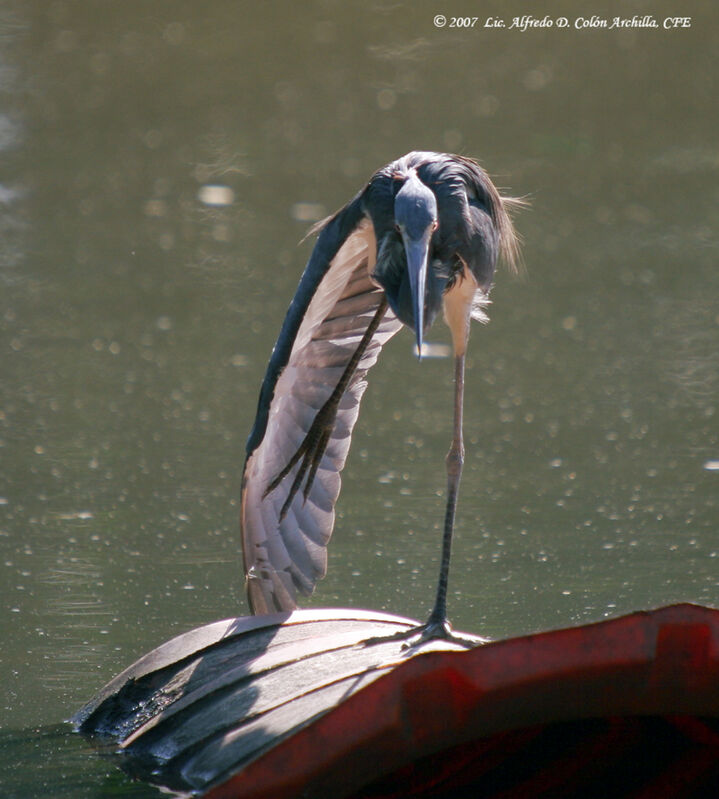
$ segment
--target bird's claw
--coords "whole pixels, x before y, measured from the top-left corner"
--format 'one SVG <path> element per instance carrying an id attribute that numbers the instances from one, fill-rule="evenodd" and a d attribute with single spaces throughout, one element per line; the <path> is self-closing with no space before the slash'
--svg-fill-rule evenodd
<path id="1" fill-rule="evenodd" d="M 430 641 L 442 640 L 470 649 L 487 642 L 489 639 L 478 636 L 456 633 L 447 619 L 434 619 L 430 618 L 426 623 L 413 630 L 412 634 L 402 648 L 404 650 L 414 649 Z"/>
<path id="2" fill-rule="evenodd" d="M 415 649 L 431 641 L 442 640 L 458 645 L 466 649 L 470 649 L 489 642 L 490 639 L 473 635 L 455 633 L 448 619 L 438 620 L 430 619 L 424 624 L 386 636 L 379 636 L 367 639 L 361 643 L 365 646 L 395 640 L 406 639 L 401 648 L 403 652 Z"/>
<path id="3" fill-rule="evenodd" d="M 276 489 L 297 463 L 301 460 L 300 466 L 294 478 L 292 485 L 279 514 L 280 522 L 284 519 L 294 498 L 298 492 L 306 475 L 303 493 L 304 501 L 307 499 L 323 456 L 327 448 L 334 425 L 337 408 L 336 403 L 328 401 L 318 412 L 307 434 L 297 450 L 286 465 L 268 485 L 263 495 L 263 499 Z"/>

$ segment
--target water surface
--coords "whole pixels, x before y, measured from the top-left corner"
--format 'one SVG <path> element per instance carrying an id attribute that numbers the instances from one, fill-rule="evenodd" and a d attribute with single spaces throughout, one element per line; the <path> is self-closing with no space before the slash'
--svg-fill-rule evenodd
<path id="1" fill-rule="evenodd" d="M 433 16 L 477 13 L 472 3 L 186 2 L 103 4 L 30 0 L 0 8 L 0 227 L 0 439 L 0 600 L 3 614 L 0 773 L 4 796 L 149 796 L 58 725 L 134 658 L 182 630 L 246 611 L 240 566 L 237 501 L 244 448 L 267 359 L 312 242 L 297 245 L 311 222 L 346 202 L 377 167 L 411 149 L 451 150 L 478 157 L 503 188 L 532 202 L 516 220 L 524 241 L 525 277 L 498 274 L 488 325 L 472 332 L 466 403 L 466 457 L 450 591 L 450 613 L 458 628 L 498 637 L 590 621 L 681 600 L 719 605 L 719 425 L 719 285 L 716 7 L 707 1 L 683 4 L 693 26 L 682 30 L 516 30 L 436 28 Z M 451 431 L 451 363 L 445 359 L 415 360 L 406 331 L 391 342 L 371 374 L 344 479 L 328 575 L 307 605 L 370 607 L 422 618 L 428 611 L 436 579 L 446 451 Z M 549 13 L 576 18 L 576 4 L 557 2 Z M 488 4 L 481 14 L 511 17 L 505 4 Z M 651 11 L 660 22 L 677 8 L 658 2 Z M 625 4 L 627 17 L 647 10 L 638 2 Z M 431 341 L 448 341 L 439 323 Z"/>

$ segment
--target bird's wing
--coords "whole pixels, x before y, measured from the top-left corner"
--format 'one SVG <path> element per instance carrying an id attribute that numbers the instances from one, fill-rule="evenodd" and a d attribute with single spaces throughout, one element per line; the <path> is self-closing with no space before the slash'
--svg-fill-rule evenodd
<path id="1" fill-rule="evenodd" d="M 372 222 L 362 214 L 356 201 L 333 218 L 321 233 L 281 331 L 262 389 L 257 418 L 248 443 L 248 453 L 243 476 L 241 511 L 242 540 L 249 601 L 254 614 L 295 609 L 297 593 L 309 595 L 326 571 L 326 548 L 334 526 L 334 506 L 340 490 L 340 474 L 348 452 L 368 369 L 375 363 L 382 347 L 402 326 L 389 308 L 368 346 L 340 402 L 332 435 L 306 500 L 299 490 L 282 520 L 279 516 L 299 464 L 265 497 L 268 484 L 280 473 L 302 442 L 320 408 L 329 397 L 377 310 L 382 294 L 370 278 L 376 247 Z"/>

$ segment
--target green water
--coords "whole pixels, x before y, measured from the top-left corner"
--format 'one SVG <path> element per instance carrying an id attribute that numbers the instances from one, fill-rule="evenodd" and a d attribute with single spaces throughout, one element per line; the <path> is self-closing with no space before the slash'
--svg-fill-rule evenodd
<path id="1" fill-rule="evenodd" d="M 376 168 L 411 149 L 450 150 L 478 157 L 501 187 L 532 202 L 516 221 L 524 241 L 525 276 L 498 275 L 488 326 L 472 330 L 465 417 L 466 457 L 450 591 L 450 615 L 458 628 L 497 637 L 585 622 L 682 600 L 719 606 L 719 435 L 719 190 L 717 10 L 709 1 L 682 5 L 693 25 L 681 30 L 484 29 L 486 16 L 512 17 L 503 3 L 485 4 L 475 29 L 437 28 L 433 17 L 479 13 L 472 3 L 248 2 L 29 2 L 0 4 L 0 562 L 1 644 L 0 784 L 3 796 L 150 797 L 58 725 L 126 664 L 179 631 L 246 611 L 240 568 L 237 503 L 244 448 L 267 359 L 312 242 L 297 245 L 312 220 L 346 202 Z M 309 605 L 370 607 L 421 618 L 429 609 L 436 579 L 446 451 L 451 431 L 451 362 L 442 359 L 415 361 L 407 332 L 393 339 L 371 374 L 343 483 L 328 573 Z M 547 13 L 575 20 L 578 5 L 558 2 Z M 651 9 L 659 24 L 677 8 L 658 2 Z M 207 205 L 214 184 L 228 205 Z M 648 4 L 635 2 L 621 13 L 645 14 Z M 448 341 L 440 322 L 429 338 Z"/>

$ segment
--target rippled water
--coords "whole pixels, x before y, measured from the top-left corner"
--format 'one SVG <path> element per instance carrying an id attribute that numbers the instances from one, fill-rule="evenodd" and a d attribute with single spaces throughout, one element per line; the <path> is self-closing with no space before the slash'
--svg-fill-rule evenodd
<path id="1" fill-rule="evenodd" d="M 236 520 L 243 452 L 267 358 L 312 242 L 297 245 L 310 223 L 347 201 L 376 168 L 410 149 L 444 149 L 477 156 L 503 187 L 532 201 L 516 221 L 524 239 L 525 277 L 498 274 L 489 325 L 472 333 L 466 408 L 467 459 L 460 502 L 449 611 L 457 627 L 497 637 L 582 622 L 681 600 L 719 605 L 719 424 L 719 284 L 716 8 L 698 1 L 681 9 L 693 19 L 691 29 L 615 31 L 454 29 L 434 27 L 435 14 L 468 13 L 465 4 L 393 3 L 93 3 L 33 1 L 0 8 L 0 304 L 0 546 L 3 668 L 0 773 L 4 796 L 153 796 L 94 755 L 59 724 L 123 666 L 180 630 L 245 611 Z M 344 479 L 328 574 L 309 605 L 371 607 L 423 618 L 429 607 L 436 577 L 446 451 L 451 429 L 451 364 L 447 359 L 413 359 L 410 334 L 393 339 L 372 373 Z M 559 3 L 553 14 L 577 15 L 573 4 Z M 677 9 L 663 3 L 653 14 L 660 21 Z M 510 17 L 498 2 L 480 13 Z M 439 323 L 431 342 L 448 342 Z M 638 1 L 625 13 L 645 13 Z"/>

